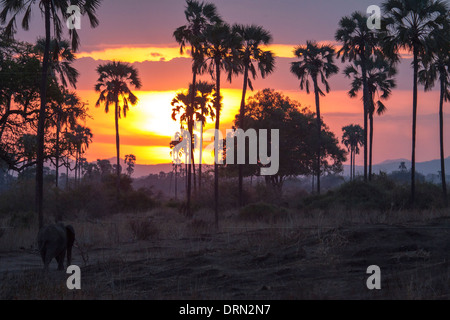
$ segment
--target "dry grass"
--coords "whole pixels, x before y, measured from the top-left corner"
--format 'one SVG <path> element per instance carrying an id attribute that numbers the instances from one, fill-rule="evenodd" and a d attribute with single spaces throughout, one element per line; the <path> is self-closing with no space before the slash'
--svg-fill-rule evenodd
<path id="1" fill-rule="evenodd" d="M 343 261 L 337 256 L 341 249 L 355 244 L 345 231 L 352 227 L 362 225 L 419 225 L 441 217 L 450 217 L 450 210 L 366 212 L 338 210 L 330 211 L 318 210 L 303 212 L 286 209 L 286 218 L 278 220 L 268 219 L 240 219 L 238 210 L 229 210 L 221 213 L 219 230 L 214 229 L 214 215 L 211 210 L 203 209 L 196 212 L 192 220 L 179 213 L 177 209 L 161 207 L 144 214 L 126 215 L 116 215 L 98 220 L 81 219 L 65 222 L 74 225 L 77 240 L 74 255 L 75 262 L 84 265 L 83 272 L 91 277 L 83 280 L 83 291 L 75 293 L 68 292 L 65 286 L 66 274 L 52 273 L 45 279 L 38 270 L 22 273 L 0 274 L 0 299 L 134 299 L 158 297 L 173 298 L 212 298 L 211 293 L 215 285 L 230 286 L 249 286 L 253 295 L 236 297 L 241 298 L 323 298 L 336 289 L 327 283 L 305 278 L 292 279 L 282 274 L 305 268 L 303 258 L 307 255 L 317 263 L 317 268 L 332 269 Z M 393 290 L 392 298 L 448 297 L 447 288 L 431 273 L 422 284 L 422 274 L 411 272 L 407 274 L 392 275 L 390 283 Z M 33 248 L 37 232 L 37 227 L 9 229 L 4 220 L 0 225 L 5 229 L 0 241 L 0 253 L 19 253 L 21 248 Z M 409 251 L 392 253 L 391 257 L 396 264 L 415 260 L 433 263 L 431 253 L 423 248 Z M 266 272 L 261 283 L 246 283 L 251 277 L 245 272 Z M 311 288 L 310 292 L 286 293 L 283 288 L 296 285 Z M 216 292 L 214 298 L 228 298 L 230 293 Z M 310 275 L 316 275 L 314 267 Z M 305 249 L 305 242 L 311 247 Z M 449 273 L 442 276 L 449 278 Z"/>
<path id="2" fill-rule="evenodd" d="M 133 218 L 128 221 L 128 224 L 130 228 L 135 240 L 142 241 L 148 240 L 151 239 L 155 239 L 158 235 L 159 232 L 153 221 L 152 221 L 148 218 L 141 219 L 137 218 Z"/>

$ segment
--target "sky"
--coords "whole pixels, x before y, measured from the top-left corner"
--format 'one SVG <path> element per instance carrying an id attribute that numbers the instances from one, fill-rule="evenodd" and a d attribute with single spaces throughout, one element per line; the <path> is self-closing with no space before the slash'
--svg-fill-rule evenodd
<path id="1" fill-rule="evenodd" d="M 184 14 L 185 0 L 104 0 L 98 11 L 100 26 L 91 30 L 87 19 L 83 18 L 80 32 L 81 44 L 75 65 L 81 74 L 76 90 L 84 102 L 88 102 L 91 117 L 86 124 L 94 132 L 94 139 L 86 155 L 88 161 L 115 157 L 114 113 L 105 114 L 104 109 L 94 107 L 98 97 L 93 88 L 98 77 L 95 70 L 98 65 L 114 60 L 128 62 L 138 69 L 143 85 L 142 89 L 135 92 L 139 99 L 139 104 L 131 109 L 127 117 L 120 120 L 121 150 L 122 159 L 127 154 L 136 154 L 138 164 L 155 164 L 171 162 L 169 144 L 179 125 L 171 120 L 171 102 L 176 94 L 186 88 L 192 80 L 190 58 L 179 54 L 179 48 L 172 35 L 176 28 L 186 23 Z M 300 91 L 298 79 L 289 71 L 291 62 L 297 61 L 292 54 L 295 46 L 304 44 L 309 40 L 339 45 L 333 40 L 339 20 L 355 11 L 365 12 L 370 5 L 379 5 L 382 1 L 372 0 L 211 0 L 217 7 L 222 18 L 229 23 L 254 24 L 261 25 L 273 35 L 273 43 L 268 47 L 277 55 L 275 72 L 265 79 L 258 78 L 254 83 L 255 92 L 248 91 L 249 96 L 265 88 L 273 88 L 298 101 L 303 105 L 315 111 L 314 96 Z M 374 163 L 395 159 L 411 158 L 412 87 L 413 81 L 410 56 L 405 54 L 399 67 L 397 86 L 391 97 L 385 104 L 389 110 L 386 114 L 375 118 L 374 141 Z M 330 79 L 331 91 L 325 98 L 321 98 L 321 109 L 325 122 L 340 140 L 342 133 L 342 126 L 363 123 L 361 96 L 351 99 L 347 94 L 351 81 L 341 74 L 346 65 L 339 61 L 340 73 Z M 423 92 L 423 87 L 419 87 L 417 161 L 428 161 L 439 157 L 438 120 L 439 91 Z M 223 78 L 224 100 L 221 129 L 231 128 L 234 116 L 239 108 L 243 79 L 241 75 L 228 84 Z M 44 33 L 41 13 L 34 11 L 29 31 L 19 30 L 16 36 L 19 40 L 33 42 Z M 445 112 L 446 122 L 450 117 L 450 113 Z M 357 161 L 360 165 L 363 160 L 361 155 Z M 445 135 L 449 137 L 450 129 L 446 129 Z M 210 80 L 209 76 L 204 76 L 204 80 Z"/>

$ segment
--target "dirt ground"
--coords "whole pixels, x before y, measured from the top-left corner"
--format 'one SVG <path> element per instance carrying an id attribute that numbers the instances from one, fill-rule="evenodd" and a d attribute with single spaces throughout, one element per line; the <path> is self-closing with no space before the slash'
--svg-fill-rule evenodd
<path id="1" fill-rule="evenodd" d="M 346 223 L 342 226 L 331 227 L 293 223 L 279 225 L 261 224 L 241 227 L 235 223 L 231 226 L 223 226 L 219 232 L 208 232 L 208 226 L 192 232 L 178 232 L 177 236 L 168 237 L 163 231 L 148 241 L 138 241 L 122 236 L 115 245 L 105 246 L 94 243 L 83 249 L 74 249 L 74 263 L 81 266 L 82 291 L 69 291 L 66 286 L 67 275 L 63 272 L 57 272 L 54 261 L 50 273 L 44 274 L 39 256 L 31 250 L 0 250 L 0 299 L 219 299 L 276 299 L 450 299 L 450 217 L 440 217 L 425 221 L 389 223 Z M 368 290 L 366 284 L 368 276 L 367 269 L 370 265 L 378 265 L 381 269 L 381 290 Z M 155 225 L 164 223 L 161 216 L 154 221 Z"/>

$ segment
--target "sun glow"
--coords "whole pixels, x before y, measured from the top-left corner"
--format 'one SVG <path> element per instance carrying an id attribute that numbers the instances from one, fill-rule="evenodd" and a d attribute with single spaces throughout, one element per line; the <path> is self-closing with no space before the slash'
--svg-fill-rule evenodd
<path id="1" fill-rule="evenodd" d="M 169 144 L 176 132 L 180 131 L 180 124 L 171 119 L 172 111 L 171 101 L 180 90 L 173 91 L 135 91 L 139 99 L 139 103 L 135 106 L 131 107 L 127 117 L 120 119 L 119 123 L 121 155 L 122 159 L 126 154 L 136 154 L 139 164 L 148 164 L 171 163 Z M 114 111 L 110 110 L 106 115 L 103 107 L 95 108 L 94 103 L 90 103 L 90 112 L 92 119 L 87 120 L 87 125 L 91 128 L 94 134 L 94 140 L 86 155 L 89 162 L 98 159 L 111 158 L 115 156 L 115 144 Z M 223 89 L 223 106 L 221 116 L 221 129 L 224 130 L 232 127 L 232 123 L 239 109 L 241 91 L 236 89 Z M 96 93 L 92 91 L 81 91 L 80 96 L 85 100 L 96 101 Z M 214 124 L 210 119 L 205 130 L 214 128 Z"/>

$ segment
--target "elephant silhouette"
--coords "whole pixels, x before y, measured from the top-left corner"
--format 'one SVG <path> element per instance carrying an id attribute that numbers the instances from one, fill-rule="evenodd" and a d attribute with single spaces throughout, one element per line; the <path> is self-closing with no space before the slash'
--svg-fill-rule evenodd
<path id="1" fill-rule="evenodd" d="M 44 266 L 44 270 L 48 271 L 50 262 L 55 258 L 58 264 L 58 270 L 64 270 L 64 260 L 67 252 L 67 263 L 70 267 L 72 259 L 72 249 L 75 239 L 75 233 L 74 228 L 70 225 L 64 225 L 62 222 L 57 224 L 48 226 L 43 228 L 39 231 L 37 239 L 38 241 L 38 247 Z"/>

